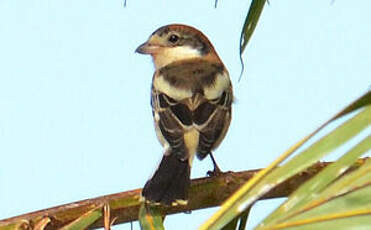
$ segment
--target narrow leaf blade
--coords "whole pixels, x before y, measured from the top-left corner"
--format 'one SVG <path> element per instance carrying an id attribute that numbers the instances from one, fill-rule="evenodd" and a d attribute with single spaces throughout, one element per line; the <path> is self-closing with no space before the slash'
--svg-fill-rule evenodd
<path id="1" fill-rule="evenodd" d="M 80 217 L 75 220 L 69 224 L 64 226 L 59 230 L 76 230 L 85 229 L 87 228 L 102 216 L 102 212 L 101 207 L 97 207 L 99 208 L 95 208 L 87 212 Z"/>
<path id="2" fill-rule="evenodd" d="M 140 208 L 139 213 L 139 221 L 141 228 L 141 230 L 164 230 L 163 222 L 162 220 L 162 216 L 156 207 L 154 206 L 147 205 L 143 203 Z"/>

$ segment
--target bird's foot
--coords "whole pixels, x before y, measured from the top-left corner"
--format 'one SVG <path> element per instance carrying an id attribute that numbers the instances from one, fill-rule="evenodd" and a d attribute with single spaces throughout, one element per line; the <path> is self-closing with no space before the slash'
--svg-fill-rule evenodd
<path id="1" fill-rule="evenodd" d="M 211 170 L 207 172 L 207 176 L 212 177 L 218 176 L 222 174 L 223 174 L 223 173 L 217 165 L 216 166 L 215 164 L 214 169 L 212 172 Z"/>

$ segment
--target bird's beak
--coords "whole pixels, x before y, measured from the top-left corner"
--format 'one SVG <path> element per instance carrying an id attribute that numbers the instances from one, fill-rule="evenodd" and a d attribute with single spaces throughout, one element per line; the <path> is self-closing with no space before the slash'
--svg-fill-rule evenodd
<path id="1" fill-rule="evenodd" d="M 156 49 L 157 51 L 158 46 L 150 44 L 151 43 L 146 42 L 142 44 L 134 51 L 141 54 L 151 54 L 155 53 Z"/>

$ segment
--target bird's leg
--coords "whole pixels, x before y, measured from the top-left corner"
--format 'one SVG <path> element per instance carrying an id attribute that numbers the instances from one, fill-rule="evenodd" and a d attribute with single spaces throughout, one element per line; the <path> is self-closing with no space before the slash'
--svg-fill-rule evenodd
<path id="1" fill-rule="evenodd" d="M 214 170 L 213 171 L 209 171 L 208 170 L 207 175 L 211 177 L 220 175 L 221 173 L 222 175 L 222 172 L 216 162 L 211 152 L 209 154 L 213 164 L 214 168 Z"/>

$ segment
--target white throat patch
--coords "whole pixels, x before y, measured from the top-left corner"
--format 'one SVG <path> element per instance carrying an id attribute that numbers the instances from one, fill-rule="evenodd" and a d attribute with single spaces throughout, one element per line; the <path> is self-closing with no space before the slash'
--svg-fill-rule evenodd
<path id="1" fill-rule="evenodd" d="M 179 47 L 164 48 L 163 52 L 156 54 L 156 57 L 154 58 L 154 62 L 156 69 L 158 69 L 171 63 L 177 61 L 194 58 L 200 57 L 202 56 L 199 50 L 193 48 L 189 46 L 177 46 Z"/>

